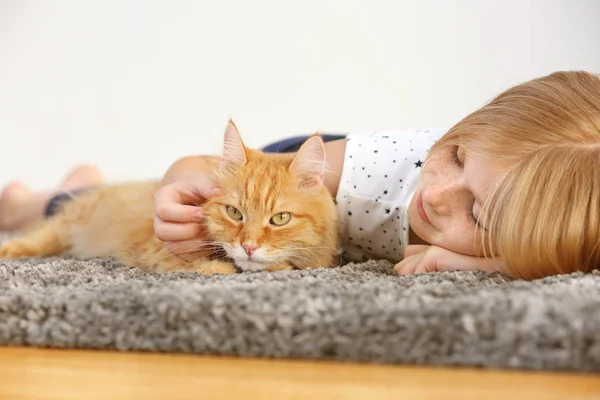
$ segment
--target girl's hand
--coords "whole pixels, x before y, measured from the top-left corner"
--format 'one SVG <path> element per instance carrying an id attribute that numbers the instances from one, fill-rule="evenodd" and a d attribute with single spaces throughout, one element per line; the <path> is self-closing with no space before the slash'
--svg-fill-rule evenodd
<path id="1" fill-rule="evenodd" d="M 211 250 L 210 245 L 204 243 L 206 237 L 201 222 L 203 218 L 203 211 L 200 206 L 207 200 L 222 193 L 209 174 L 202 173 L 194 173 L 179 181 L 165 185 L 158 190 L 155 196 L 154 221 L 154 230 L 157 237 L 166 244 L 167 248 L 173 253 L 191 262 Z"/>
<path id="2" fill-rule="evenodd" d="M 496 259 L 463 255 L 434 245 L 409 245 L 405 250 L 404 259 L 394 267 L 395 271 L 401 275 L 431 272 L 458 270 L 479 270 L 490 273 L 506 271 L 505 264 L 501 258 Z"/>

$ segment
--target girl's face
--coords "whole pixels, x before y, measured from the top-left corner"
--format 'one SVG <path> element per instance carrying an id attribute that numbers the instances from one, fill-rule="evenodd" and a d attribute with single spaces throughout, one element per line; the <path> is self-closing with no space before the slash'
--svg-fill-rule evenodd
<path id="1" fill-rule="evenodd" d="M 485 196 L 490 185 L 502 169 L 481 158 L 465 154 L 464 148 L 456 146 L 447 146 L 432 153 L 423 167 L 420 182 L 410 203 L 408 212 L 411 229 L 417 236 L 426 242 L 458 253 L 475 256 L 483 256 L 483 250 L 481 246 L 481 237 L 486 234 L 485 227 L 481 226 L 478 221 Z"/>

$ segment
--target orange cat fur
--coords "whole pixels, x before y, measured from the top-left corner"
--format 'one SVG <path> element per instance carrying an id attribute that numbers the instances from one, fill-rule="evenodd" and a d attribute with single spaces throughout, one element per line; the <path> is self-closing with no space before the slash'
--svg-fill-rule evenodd
<path id="1" fill-rule="evenodd" d="M 338 231 L 338 219 L 334 201 L 323 183 L 325 168 L 325 155 L 322 139 L 316 135 L 308 139 L 296 154 L 267 154 L 245 147 L 234 124 L 230 122 L 226 130 L 223 158 L 215 174 L 224 194 L 205 203 L 205 226 L 210 241 L 198 243 L 198 249 L 209 249 L 208 256 L 190 263 L 170 253 L 154 233 L 153 226 L 154 195 L 160 184 L 154 181 L 106 186 L 86 192 L 64 205 L 62 211 L 25 235 L 5 242 L 0 248 L 0 257 L 14 258 L 68 254 L 81 258 L 102 257 L 113 257 L 124 264 L 158 272 L 182 270 L 204 273 L 232 273 L 242 271 L 301 269 L 334 266 L 337 261 Z"/>

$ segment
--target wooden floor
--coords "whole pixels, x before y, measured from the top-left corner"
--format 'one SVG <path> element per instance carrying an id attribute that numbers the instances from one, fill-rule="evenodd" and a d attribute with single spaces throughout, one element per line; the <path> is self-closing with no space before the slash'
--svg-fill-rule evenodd
<path id="1" fill-rule="evenodd" d="M 517 372 L 458 369 L 426 368 L 296 361 L 282 361 L 195 356 L 20 348 L 0 348 L 0 399 L 139 399 L 295 399 L 445 399 L 511 399 L 600 399 L 600 375 Z"/>

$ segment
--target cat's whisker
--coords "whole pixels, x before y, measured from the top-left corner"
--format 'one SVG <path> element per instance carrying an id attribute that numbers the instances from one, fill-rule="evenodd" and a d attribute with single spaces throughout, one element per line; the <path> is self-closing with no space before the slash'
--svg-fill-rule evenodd
<path id="1" fill-rule="evenodd" d="M 313 267 L 308 260 L 298 260 L 294 257 L 290 258 L 290 259 L 297 269 L 309 269 Z"/>
<path id="2" fill-rule="evenodd" d="M 156 257 L 151 258 L 151 259 L 154 265 L 174 255 L 169 249 L 165 247 L 159 251 Z M 215 246 L 207 244 L 206 246 L 201 248 L 197 245 L 193 245 L 195 246 L 189 248 L 189 251 L 184 251 L 184 253 L 186 252 L 193 253 L 195 249 L 196 250 L 208 250 L 210 246 Z M 185 247 L 184 250 L 186 250 Z"/>
<path id="3" fill-rule="evenodd" d="M 299 260 L 302 268 L 300 269 L 305 269 L 308 267 L 304 265 L 307 264 L 311 262 L 312 261 L 310 258 L 297 254 L 293 254 L 288 256 L 288 259 L 292 260 L 295 264 L 299 264 L 295 262 L 295 260 Z M 307 266 L 310 267 L 310 265 Z"/>

